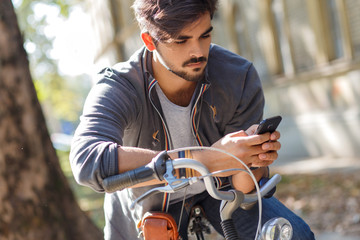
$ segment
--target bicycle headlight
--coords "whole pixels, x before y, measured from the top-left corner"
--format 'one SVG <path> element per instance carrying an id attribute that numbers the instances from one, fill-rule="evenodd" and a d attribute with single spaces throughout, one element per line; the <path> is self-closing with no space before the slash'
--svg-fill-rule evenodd
<path id="1" fill-rule="evenodd" d="M 283 218 L 279 217 L 277 218 L 273 218 L 266 222 L 262 228 L 261 238 L 259 239 L 266 240 L 289 240 L 292 238 L 293 230 L 291 225 L 289 221 Z"/>

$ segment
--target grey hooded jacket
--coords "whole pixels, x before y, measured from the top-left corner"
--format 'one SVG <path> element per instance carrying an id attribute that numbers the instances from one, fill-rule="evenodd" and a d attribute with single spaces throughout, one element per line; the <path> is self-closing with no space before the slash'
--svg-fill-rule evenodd
<path id="1" fill-rule="evenodd" d="M 99 192 L 104 192 L 102 184 L 104 178 L 118 173 L 117 147 L 121 145 L 157 150 L 165 150 L 170 148 L 170 141 L 162 111 L 154 86 L 157 82 L 152 75 L 151 60 L 152 54 L 142 47 L 126 62 L 117 63 L 114 67 L 104 69 L 99 75 L 99 79 L 90 92 L 85 103 L 80 123 L 75 133 L 71 147 L 70 160 L 74 176 L 78 183 L 88 186 Z M 261 120 L 264 106 L 264 99 L 260 81 L 253 64 L 243 58 L 216 45 L 211 45 L 206 69 L 205 80 L 199 84 L 192 110 L 193 133 L 200 145 L 209 146 L 225 135 L 232 132 L 247 128 Z M 138 233 L 136 225 L 146 211 L 153 210 L 160 210 L 163 198 L 162 194 L 154 195 L 144 201 L 132 212 L 129 207 L 134 199 L 152 187 L 142 187 L 140 188 L 128 189 L 110 194 L 106 193 L 104 205 L 106 224 L 104 229 L 105 239 L 137 239 Z"/>

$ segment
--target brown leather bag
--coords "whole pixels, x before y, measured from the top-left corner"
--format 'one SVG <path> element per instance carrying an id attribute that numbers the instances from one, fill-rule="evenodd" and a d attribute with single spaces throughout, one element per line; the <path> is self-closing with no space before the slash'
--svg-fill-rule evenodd
<path id="1" fill-rule="evenodd" d="M 179 236 L 177 229 L 177 225 L 175 221 L 171 215 L 163 212 L 146 212 L 142 219 L 138 224 L 138 228 L 140 228 L 143 234 L 145 240 L 178 240 Z"/>

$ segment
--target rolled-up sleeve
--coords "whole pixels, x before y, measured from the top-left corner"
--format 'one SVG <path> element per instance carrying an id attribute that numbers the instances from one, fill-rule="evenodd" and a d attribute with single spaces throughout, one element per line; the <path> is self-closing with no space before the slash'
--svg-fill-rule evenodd
<path id="1" fill-rule="evenodd" d="M 77 138 L 72 144 L 72 149 L 70 154 L 70 158 L 71 166 L 75 180 L 80 184 L 86 186 L 90 187 L 96 191 L 102 192 L 104 191 L 102 185 L 103 179 L 109 176 L 114 175 L 118 173 L 118 169 L 117 148 L 118 144 L 110 142 L 98 142 L 95 138 L 93 139 Z"/>
<path id="2" fill-rule="evenodd" d="M 75 180 L 80 184 L 90 187 L 96 191 L 103 192 L 104 190 L 102 184 L 104 178 L 114 175 L 118 173 L 118 146 L 123 144 L 122 140 L 125 129 L 136 113 L 134 106 L 136 99 L 131 85 L 126 80 L 120 79 L 111 71 L 98 81 L 98 82 L 92 89 L 89 94 L 84 105 L 83 113 L 80 119 L 79 125 L 76 130 L 72 141 L 69 159 Z M 129 101 L 133 102 L 130 105 Z"/>

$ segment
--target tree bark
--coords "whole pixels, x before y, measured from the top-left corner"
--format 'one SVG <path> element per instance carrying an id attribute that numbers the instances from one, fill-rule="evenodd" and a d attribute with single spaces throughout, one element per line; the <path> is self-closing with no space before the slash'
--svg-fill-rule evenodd
<path id="1" fill-rule="evenodd" d="M 37 97 L 31 77 L 26 53 L 23 47 L 23 40 L 18 25 L 14 9 L 10 0 L 0 0 L 0 7 L 0 239 L 24 239 L 28 240 L 37 239 L 103 239 L 102 233 L 79 207 L 64 175 L 61 170 L 59 162 L 49 136 L 42 110 Z"/>

